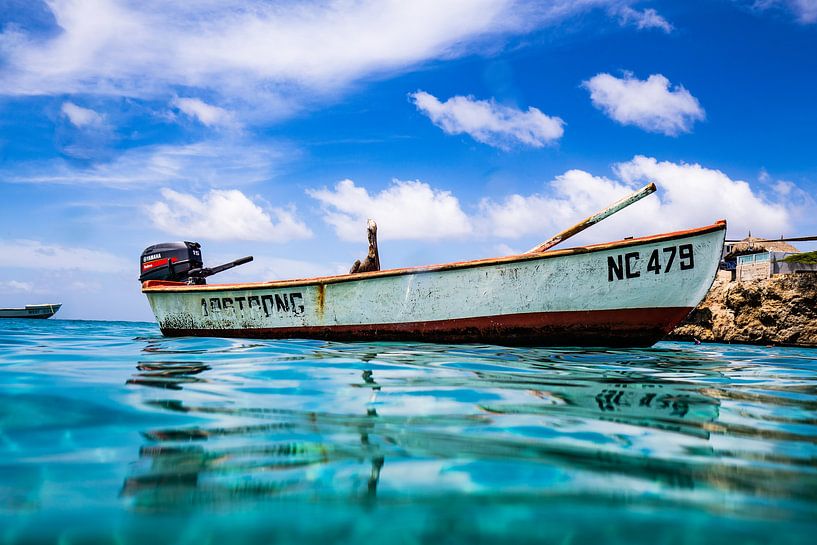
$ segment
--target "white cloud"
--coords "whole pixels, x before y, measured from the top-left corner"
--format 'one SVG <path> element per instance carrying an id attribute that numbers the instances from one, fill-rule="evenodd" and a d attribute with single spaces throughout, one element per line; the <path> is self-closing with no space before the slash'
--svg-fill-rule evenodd
<path id="1" fill-rule="evenodd" d="M 602 177 L 577 169 L 569 170 L 553 179 L 544 192 L 527 195 L 509 195 L 500 199 L 483 199 L 479 204 L 479 212 L 469 216 L 464 212 L 457 198 L 449 192 L 437 190 L 422 182 L 394 181 L 390 187 L 374 195 L 350 180 L 343 180 L 331 189 L 309 190 L 308 194 L 323 204 L 324 220 L 332 226 L 341 240 L 360 241 L 365 235 L 366 218 L 378 220 L 378 238 L 425 240 L 471 236 L 510 239 L 528 238 L 533 235 L 544 240 L 653 180 L 659 186 L 658 194 L 649 197 L 576 237 L 575 243 L 611 240 L 633 235 L 647 235 L 707 225 L 719 219 L 728 219 L 730 233 L 740 237 L 750 230 L 761 236 L 792 234 L 801 209 L 813 202 L 794 185 L 769 184 L 768 194 L 745 181 L 733 179 L 723 172 L 695 164 L 668 162 L 637 155 L 632 160 L 614 165 L 615 177 Z M 518 253 L 517 248 L 501 245 L 494 248 L 501 254 Z"/>
<path id="2" fill-rule="evenodd" d="M 230 97 L 239 97 L 260 110 L 291 107 L 286 102 L 304 100 L 305 95 L 335 93 L 363 77 L 411 67 L 428 60 L 458 57 L 482 46 L 486 37 L 523 33 L 592 8 L 619 4 L 620 0 L 430 0 L 327 0 L 319 2 L 274 3 L 258 0 L 188 0 L 180 3 L 161 0 L 52 0 L 47 3 L 58 28 L 48 36 L 28 34 L 21 28 L 7 28 L 0 36 L 0 58 L 4 66 L 0 79 L 0 93 L 15 95 L 90 93 L 120 96 L 164 96 L 180 86 L 211 90 Z"/>
<path id="3" fill-rule="evenodd" d="M 626 125 L 634 125 L 651 132 L 657 132 L 672 136 L 691 131 L 694 122 L 705 118 L 705 113 L 697 99 L 682 86 L 675 86 L 671 91 L 669 79 L 660 74 L 653 74 L 645 80 L 639 80 L 630 73 L 625 73 L 623 78 L 618 78 L 606 73 L 601 73 L 584 82 L 583 86 L 590 91 L 594 106 L 619 123 Z"/>
<path id="4" fill-rule="evenodd" d="M 799 21 L 805 24 L 817 22 L 817 0 L 755 0 L 753 7 L 760 10 L 766 10 L 775 7 L 783 7 L 788 9 L 793 12 Z"/>
<path id="5" fill-rule="evenodd" d="M 286 242 L 290 240 L 309 238 L 312 234 L 308 227 L 296 217 L 296 209 L 292 206 L 285 208 L 267 207 L 266 209 L 252 201 L 239 190 L 211 190 L 201 198 L 164 188 L 160 191 L 164 199 L 149 206 L 147 212 L 157 228 L 177 236 L 219 240 L 257 240 L 271 242 Z"/>
<path id="6" fill-rule="evenodd" d="M 63 160 L 41 161 L 11 165 L 7 164 L 0 172 L 4 181 L 20 183 L 84 184 L 90 184 L 121 188 L 142 188 L 146 186 L 167 185 L 183 183 L 218 186 L 227 183 L 236 186 L 269 180 L 277 163 L 296 154 L 297 150 L 256 145 L 241 141 L 220 141 L 209 141 L 183 145 L 168 145 L 146 146 L 127 150 L 111 161 L 94 163 L 89 166 L 80 166 Z"/>
<path id="7" fill-rule="evenodd" d="M 668 34 L 673 30 L 673 26 L 653 8 L 649 8 L 642 10 L 638 10 L 628 6 L 623 6 L 616 11 L 621 25 L 632 25 L 640 30 L 656 28 L 662 30 Z"/>
<path id="8" fill-rule="evenodd" d="M 599 178 L 580 170 L 570 170 L 550 181 L 551 193 L 526 196 L 515 194 L 506 197 L 500 203 L 486 198 L 479 205 L 487 224 L 488 231 L 493 235 L 503 238 L 516 238 L 531 234 L 541 234 L 543 240 L 621 197 L 628 189 L 605 178 Z"/>
<path id="9" fill-rule="evenodd" d="M 61 109 L 62 114 L 69 119 L 72 124 L 79 128 L 90 126 L 97 126 L 103 124 L 103 117 L 97 112 L 91 109 L 81 107 L 71 102 L 63 102 Z"/>
<path id="10" fill-rule="evenodd" d="M 789 0 L 787 3 L 792 10 L 796 13 L 800 21 L 806 23 L 812 23 L 817 22 L 817 0 Z"/>
<path id="11" fill-rule="evenodd" d="M 560 118 L 547 116 L 536 108 L 530 107 L 525 111 L 500 105 L 492 100 L 477 100 L 472 97 L 456 96 L 442 102 L 428 93 L 419 91 L 410 95 L 417 108 L 426 115 L 447 134 L 468 134 L 477 141 L 496 147 L 507 149 L 513 144 L 520 144 L 540 148 L 561 138 L 564 132 L 564 121 Z"/>
<path id="12" fill-rule="evenodd" d="M 766 188 L 770 190 L 779 200 L 787 203 L 787 207 L 792 217 L 792 222 L 800 228 L 799 234 L 813 232 L 817 227 L 817 219 L 813 212 L 817 205 L 817 201 L 813 193 L 805 190 L 795 183 L 789 180 L 774 178 L 763 168 L 758 177 L 758 181 Z"/>
<path id="13" fill-rule="evenodd" d="M 365 226 L 368 218 L 374 218 L 378 224 L 378 238 L 382 240 L 394 239 L 433 240 L 467 235 L 473 229 L 468 217 L 461 209 L 458 199 L 448 191 L 438 190 L 423 182 L 394 180 L 388 188 L 374 195 L 370 194 L 365 188 L 356 186 L 352 180 L 347 179 L 337 183 L 333 189 L 307 190 L 308 194 L 323 204 L 325 221 L 333 226 L 338 236 L 343 240 L 358 241 L 365 235 Z"/>
<path id="14" fill-rule="evenodd" d="M 517 255 L 522 253 L 526 250 L 510 246 L 504 243 L 501 243 L 494 246 L 495 253 L 499 256 L 504 256 Z"/>
<path id="15" fill-rule="evenodd" d="M 251 264 L 234 268 L 219 274 L 218 283 L 232 283 L 299 279 L 338 275 L 348 273 L 351 263 L 341 263 L 327 260 L 317 261 L 310 261 L 284 258 L 257 253 L 257 247 L 251 250 L 254 259 Z M 205 263 L 210 266 L 217 264 L 226 263 L 238 257 L 233 243 L 227 243 L 227 248 L 222 244 L 220 248 L 214 244 L 208 244 L 206 248 Z"/>
<path id="16" fill-rule="evenodd" d="M 0 293 L 10 294 L 17 293 L 32 293 L 34 290 L 34 285 L 29 282 L 22 282 L 14 280 L 9 280 L 7 281 L 0 281 Z"/>
<path id="17" fill-rule="evenodd" d="M 578 237 L 575 241 L 601 241 L 633 235 L 645 235 L 707 225 L 718 219 L 727 218 L 730 233 L 740 237 L 750 230 L 761 236 L 777 236 L 791 231 L 791 203 L 779 200 L 772 201 L 744 181 L 732 179 L 721 171 L 706 168 L 698 164 L 675 163 L 637 155 L 633 160 L 615 165 L 616 179 L 595 176 L 582 170 L 569 170 L 549 183 L 547 192 L 528 196 L 512 195 L 499 202 L 486 199 L 481 204 L 484 227 L 498 236 L 517 237 L 537 234 L 543 240 L 652 180 L 659 188 L 658 193 L 607 219 Z"/>
<path id="18" fill-rule="evenodd" d="M 299 260 L 260 255 L 255 255 L 252 267 L 241 267 L 234 269 L 234 278 L 238 281 L 281 280 L 288 279 L 311 278 L 321 276 L 328 276 L 348 273 L 351 263 L 323 262 Z M 215 259 L 214 262 L 221 263 L 236 258 L 225 255 L 223 259 Z"/>
<path id="19" fill-rule="evenodd" d="M 236 123 L 232 113 L 222 108 L 206 103 L 199 99 L 195 98 L 175 98 L 172 104 L 182 112 L 192 118 L 196 119 L 201 123 L 207 126 L 234 127 Z"/>
<path id="20" fill-rule="evenodd" d="M 119 273 L 132 270 L 134 266 L 131 262 L 120 257 L 106 252 L 79 247 L 69 247 L 53 244 L 47 244 L 34 240 L 0 240 L 0 267 L 45 270 L 73 270 L 97 273 Z"/>

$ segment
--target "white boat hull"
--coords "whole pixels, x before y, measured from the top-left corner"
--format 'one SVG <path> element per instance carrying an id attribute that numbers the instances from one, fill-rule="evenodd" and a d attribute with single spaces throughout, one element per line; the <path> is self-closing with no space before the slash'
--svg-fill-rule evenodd
<path id="1" fill-rule="evenodd" d="M 701 229 L 580 248 L 418 268 L 300 280 L 246 284 L 195 286 L 159 281 L 146 282 L 143 287 L 163 333 L 172 336 L 190 335 L 274 338 L 314 338 L 344 340 L 407 340 L 441 342 L 472 342 L 520 345 L 648 346 L 656 342 L 688 315 L 704 296 L 713 282 L 721 256 L 726 225 L 722 222 Z"/>

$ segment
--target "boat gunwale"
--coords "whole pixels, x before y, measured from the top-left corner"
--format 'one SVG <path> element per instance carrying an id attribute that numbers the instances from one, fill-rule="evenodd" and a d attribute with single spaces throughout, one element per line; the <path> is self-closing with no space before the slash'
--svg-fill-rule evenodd
<path id="1" fill-rule="evenodd" d="M 727 227 L 726 220 L 719 220 L 710 225 L 691 229 L 641 237 L 636 237 L 584 246 L 537 253 L 526 253 L 507 256 L 413 267 L 390 269 L 361 273 L 297 279 L 264 281 L 247 283 L 190 285 L 184 283 L 159 280 L 149 280 L 142 283 L 142 293 L 228 291 L 238 291 L 258 289 L 274 289 L 286 287 L 320 285 L 368 280 L 378 278 L 482 267 L 583 254 L 677 239 L 707 234 L 721 230 L 725 232 Z"/>
<path id="2" fill-rule="evenodd" d="M 48 307 L 53 309 L 55 307 L 61 307 L 63 303 L 59 303 L 55 304 L 42 304 L 26 305 L 23 307 L 10 307 L 0 308 L 0 311 L 25 311 L 29 309 L 37 308 L 41 308 Z"/>

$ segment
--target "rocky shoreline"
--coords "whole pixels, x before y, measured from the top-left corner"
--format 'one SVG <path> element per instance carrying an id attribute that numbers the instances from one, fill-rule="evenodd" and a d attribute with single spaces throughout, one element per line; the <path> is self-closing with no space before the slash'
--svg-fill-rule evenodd
<path id="1" fill-rule="evenodd" d="M 684 323 L 671 332 L 667 339 L 671 340 L 778 345 L 817 347 L 817 272 L 773 276 L 769 279 L 744 282 L 716 281 L 701 304 L 693 311 Z"/>

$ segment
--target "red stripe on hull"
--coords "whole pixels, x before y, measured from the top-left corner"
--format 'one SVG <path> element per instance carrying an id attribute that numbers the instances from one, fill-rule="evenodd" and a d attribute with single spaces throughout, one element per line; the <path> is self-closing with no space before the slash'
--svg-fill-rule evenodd
<path id="1" fill-rule="evenodd" d="M 214 329 L 193 329 L 181 327 L 161 327 L 163 334 L 169 336 L 194 336 L 283 339 L 288 338 L 304 338 L 341 341 L 403 341 L 449 343 L 478 343 L 520 346 L 579 346 L 644 347 L 653 345 L 666 335 L 692 311 L 691 307 L 654 308 L 531 313 L 403 323 L 269 328 Z"/>

